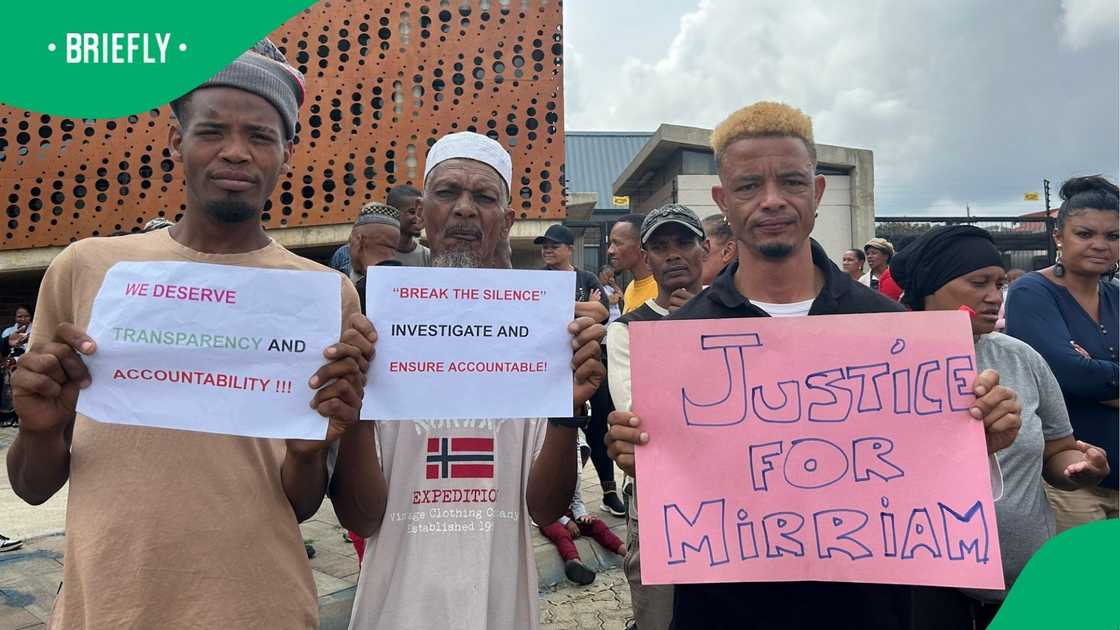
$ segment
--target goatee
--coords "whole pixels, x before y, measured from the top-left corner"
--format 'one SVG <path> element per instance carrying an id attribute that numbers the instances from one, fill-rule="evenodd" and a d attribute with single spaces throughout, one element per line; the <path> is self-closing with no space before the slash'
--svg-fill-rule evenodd
<path id="1" fill-rule="evenodd" d="M 247 203 L 242 201 L 228 199 L 210 202 L 204 206 L 205 212 L 219 222 L 229 224 L 241 223 L 256 218 L 258 209 Z"/>
<path id="2" fill-rule="evenodd" d="M 783 243 L 765 243 L 758 246 L 757 250 L 763 257 L 775 260 L 786 258 L 793 252 L 793 246 Z"/>

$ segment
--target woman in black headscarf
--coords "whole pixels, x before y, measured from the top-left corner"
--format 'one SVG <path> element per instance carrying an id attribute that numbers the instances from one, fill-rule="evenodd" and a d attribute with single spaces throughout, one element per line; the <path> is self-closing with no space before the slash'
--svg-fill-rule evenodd
<path id="1" fill-rule="evenodd" d="M 1001 383 L 1015 390 L 1020 397 L 1022 426 L 1014 444 L 996 454 L 1002 475 L 1004 492 L 995 504 L 1005 580 L 1009 589 L 1028 559 L 1055 532 L 1054 515 L 1043 491 L 1042 479 L 1066 491 L 1098 484 L 1110 470 L 1103 450 L 1075 439 L 1057 381 L 1041 356 L 1024 342 L 994 331 L 1002 302 L 1005 273 L 1000 254 L 989 233 L 976 227 L 959 225 L 938 228 L 923 234 L 890 261 L 891 275 L 904 291 L 902 301 L 914 310 L 968 310 L 972 322 L 978 372 L 992 367 L 1000 373 Z M 969 607 L 976 627 L 986 627 L 1006 596 L 1006 591 L 969 590 Z"/>

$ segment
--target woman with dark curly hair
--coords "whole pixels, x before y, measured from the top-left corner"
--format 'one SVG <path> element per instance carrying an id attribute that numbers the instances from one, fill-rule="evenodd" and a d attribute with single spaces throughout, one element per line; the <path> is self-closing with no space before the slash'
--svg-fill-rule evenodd
<path id="1" fill-rule="evenodd" d="M 1062 203 L 1053 236 L 1059 251 L 1057 264 L 1022 277 L 1008 292 L 1007 333 L 1028 343 L 1042 355 L 1059 381 L 1074 431 L 1081 438 L 1106 450 L 1112 470 L 1099 487 L 1084 488 L 1071 492 L 1057 492 L 1048 487 L 1046 492 L 1056 512 L 1058 532 L 1079 524 L 1118 516 L 1117 454 L 1120 449 L 1120 424 L 1117 416 L 1118 378 L 1118 314 L 1120 307 L 1117 285 L 1108 279 L 1116 273 L 1120 254 L 1120 215 L 1117 186 L 1101 176 L 1070 178 L 1061 188 Z"/>

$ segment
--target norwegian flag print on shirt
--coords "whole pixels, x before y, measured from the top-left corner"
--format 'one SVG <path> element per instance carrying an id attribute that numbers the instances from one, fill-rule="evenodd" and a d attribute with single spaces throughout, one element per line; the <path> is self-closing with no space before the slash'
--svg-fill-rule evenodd
<path id="1" fill-rule="evenodd" d="M 427 441 L 426 479 L 494 478 L 494 438 L 458 437 L 430 437 Z"/>

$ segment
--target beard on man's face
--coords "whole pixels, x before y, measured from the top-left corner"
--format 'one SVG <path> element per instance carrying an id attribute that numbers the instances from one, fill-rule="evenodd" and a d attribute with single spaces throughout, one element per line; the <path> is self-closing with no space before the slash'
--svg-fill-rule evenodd
<path id="1" fill-rule="evenodd" d="M 483 268 L 483 262 L 477 254 L 471 250 L 461 249 L 445 250 L 432 253 L 431 266 L 442 268 Z"/>
<path id="2" fill-rule="evenodd" d="M 432 266 L 439 267 L 472 268 L 482 268 L 493 255 L 492 247 L 488 249 L 486 235 L 481 227 L 469 222 L 456 222 L 444 226 L 441 232 L 436 234 L 429 234 L 432 245 Z"/>
<path id="3" fill-rule="evenodd" d="M 241 223 L 255 218 L 258 209 L 244 201 L 232 199 L 223 199 L 209 202 L 204 205 L 205 212 L 220 223 L 233 224 Z"/>
<path id="4" fill-rule="evenodd" d="M 793 253 L 793 246 L 786 243 L 778 242 L 760 243 L 756 249 L 763 257 L 774 260 L 779 260 L 787 257 Z"/>

